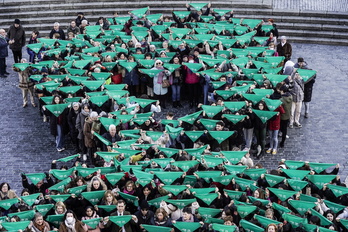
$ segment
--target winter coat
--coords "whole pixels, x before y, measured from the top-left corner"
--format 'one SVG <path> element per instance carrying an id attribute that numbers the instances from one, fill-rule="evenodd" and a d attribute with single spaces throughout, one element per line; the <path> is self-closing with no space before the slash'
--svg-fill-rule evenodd
<path id="1" fill-rule="evenodd" d="M 157 83 L 160 75 L 163 75 L 163 80 L 168 79 L 169 76 L 164 72 L 162 72 L 158 74 L 153 77 L 153 90 L 156 95 L 163 95 L 167 94 L 168 90 L 168 88 L 164 88 L 162 87 L 162 83 Z M 158 68 L 154 68 L 152 69 L 156 69 Z"/>
<path id="2" fill-rule="evenodd" d="M 127 70 L 123 79 L 123 83 L 129 85 L 127 86 L 131 86 L 135 85 L 133 86 L 139 85 L 139 75 L 137 69 L 133 69 L 133 70 L 129 72 Z"/>
<path id="3" fill-rule="evenodd" d="M 6 58 L 8 55 L 8 43 L 6 39 L 7 38 L 0 37 L 0 58 Z"/>
<path id="4" fill-rule="evenodd" d="M 83 223 L 82 222 L 77 220 L 75 223 L 75 231 L 78 232 L 84 232 L 88 231 L 87 225 Z M 59 232 L 66 232 L 70 231 L 65 224 L 64 220 L 60 225 L 59 230 Z"/>
<path id="5" fill-rule="evenodd" d="M 285 113 L 281 115 L 281 120 L 289 120 L 291 115 L 292 99 L 292 95 L 288 92 L 284 94 L 283 94 L 281 99 L 283 108 Z"/>
<path id="6" fill-rule="evenodd" d="M 281 115 L 285 113 L 284 107 L 280 106 L 273 112 L 279 112 L 279 115 L 274 116 L 274 117 L 271 121 L 270 119 L 268 124 L 269 126 L 269 130 L 279 130 L 280 128 L 280 121 Z"/>
<path id="7" fill-rule="evenodd" d="M 64 135 L 68 133 L 69 130 L 66 118 L 67 112 L 67 108 L 57 117 L 48 110 L 47 109 L 44 111 L 45 115 L 50 117 L 50 121 L 49 119 L 50 125 L 50 129 L 51 135 L 56 136 L 58 135 L 57 126 L 58 125 L 60 125 L 63 133 Z"/>
<path id="8" fill-rule="evenodd" d="M 32 89 L 34 86 L 34 82 L 31 82 L 29 78 L 29 70 L 27 69 L 23 71 L 19 71 L 18 73 L 19 77 L 19 88 L 24 89 Z"/>
<path id="9" fill-rule="evenodd" d="M 78 137 L 78 139 L 83 139 L 83 130 L 85 122 L 85 120 L 88 115 L 88 113 L 87 113 L 83 110 L 81 110 L 81 111 L 78 115 L 76 119 L 76 128 L 77 128 L 79 132 Z"/>
<path id="10" fill-rule="evenodd" d="M 88 148 L 96 147 L 95 146 L 95 144 L 94 137 L 91 131 L 92 131 L 92 127 L 93 121 L 88 117 L 87 117 L 85 122 L 83 131 L 84 137 L 85 146 Z"/>
<path id="11" fill-rule="evenodd" d="M 10 45 L 10 49 L 14 51 L 21 51 L 22 49 L 22 47 L 24 47 L 26 43 L 25 32 L 22 26 L 20 24 L 18 28 L 16 28 L 13 24 L 9 29 L 8 34 L 9 41 L 10 40 L 14 39 L 15 42 L 14 43 Z"/>
<path id="12" fill-rule="evenodd" d="M 293 102 L 302 102 L 304 98 L 304 83 L 302 79 L 300 79 L 294 78 L 293 82 L 292 83 L 293 86 L 290 92 L 293 97 Z"/>
<path id="13" fill-rule="evenodd" d="M 65 34 L 64 32 L 60 27 L 58 31 L 57 31 L 54 29 L 52 29 L 49 35 L 50 38 L 52 39 L 54 35 L 54 34 L 58 33 L 60 35 L 59 38 L 59 39 L 64 40 L 65 40 Z"/>
<path id="14" fill-rule="evenodd" d="M 304 84 L 304 97 L 303 101 L 306 102 L 311 102 L 313 87 L 313 86 L 315 82 L 316 74 L 310 81 Z"/>
<path id="15" fill-rule="evenodd" d="M 280 42 L 277 46 L 277 51 L 279 56 L 284 56 L 288 59 L 290 59 L 292 55 L 292 48 L 291 44 L 290 44 L 286 42 L 283 47 L 281 43 Z"/>

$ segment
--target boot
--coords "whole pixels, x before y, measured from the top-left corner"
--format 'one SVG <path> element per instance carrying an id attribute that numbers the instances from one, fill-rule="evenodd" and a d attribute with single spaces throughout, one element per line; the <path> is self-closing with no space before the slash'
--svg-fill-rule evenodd
<path id="1" fill-rule="evenodd" d="M 183 107 L 180 102 L 181 101 L 177 101 L 177 106 L 179 107 Z"/>

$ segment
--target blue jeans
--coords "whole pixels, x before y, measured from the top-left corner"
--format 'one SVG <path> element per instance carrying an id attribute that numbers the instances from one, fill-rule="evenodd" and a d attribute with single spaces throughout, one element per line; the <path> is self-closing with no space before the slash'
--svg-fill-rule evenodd
<path id="1" fill-rule="evenodd" d="M 173 84 L 175 85 L 171 85 L 172 91 L 172 100 L 173 102 L 178 101 L 180 101 L 180 96 L 181 86 L 179 85 Z"/>
<path id="2" fill-rule="evenodd" d="M 245 148 L 246 148 L 250 149 L 252 142 L 253 136 L 253 132 L 254 128 L 249 129 L 245 129 L 244 127 L 243 132 L 245 141 L 246 145 L 245 143 Z"/>
<path id="3" fill-rule="evenodd" d="M 63 148 L 64 146 L 64 136 L 61 125 L 58 125 L 57 123 L 57 129 L 56 144 L 56 148 L 59 149 Z"/>
<path id="4" fill-rule="evenodd" d="M 270 140 L 270 149 L 277 150 L 278 144 L 278 134 L 279 130 L 269 130 Z"/>

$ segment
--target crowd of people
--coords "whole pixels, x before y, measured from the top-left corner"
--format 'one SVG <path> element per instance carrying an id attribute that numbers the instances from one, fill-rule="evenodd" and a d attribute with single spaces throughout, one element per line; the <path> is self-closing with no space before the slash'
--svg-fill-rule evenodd
<path id="1" fill-rule="evenodd" d="M 309 103 L 316 74 L 301 57 L 292 62 L 292 48 L 284 35 L 280 37 L 274 20 L 236 19 L 231 10 L 211 9 L 211 4 L 186 4 L 187 11 L 174 11 L 171 17 L 149 13 L 149 7 L 129 12 L 129 16 L 119 16 L 116 12 L 111 19 L 102 17 L 92 26 L 81 11 L 65 32 L 57 21 L 48 38 L 41 38 L 38 31 L 34 30 L 27 46 L 29 60 L 22 58 L 21 50 L 25 43 L 25 32 L 17 18 L 7 33 L 0 28 L 0 76 L 6 78 L 7 45 L 14 52 L 14 71 L 18 72 L 23 98 L 23 108 L 28 106 L 28 93 L 33 107 L 37 105 L 44 122 L 49 122 L 51 133 L 55 138 L 57 152 L 65 151 L 65 142 L 71 141 L 77 154 L 53 162 L 49 173 L 22 173 L 23 189 L 20 198 L 11 190 L 8 183 L 2 183 L 0 207 L 4 216 L 17 223 L 4 222 L 2 227 L 17 225 L 30 231 L 48 231 L 52 229 L 63 231 L 152 231 L 156 230 L 195 231 L 283 231 L 346 230 L 346 191 L 337 175 L 339 166 L 329 173 L 325 170 L 334 165 L 287 161 L 281 161 L 278 168 L 267 172 L 260 163 L 254 164 L 251 154 L 259 158 L 265 154 L 277 155 L 278 145 L 284 148 L 287 137 L 287 128 L 301 128 L 300 118 L 303 103 L 305 107 L 304 117 L 309 118 Z M 179 116 L 168 110 L 163 118 L 158 117 L 169 101 L 173 108 L 180 108 Z M 73 162 L 72 168 L 63 165 L 57 170 L 57 161 Z M 305 211 L 299 204 L 306 205 Z"/>

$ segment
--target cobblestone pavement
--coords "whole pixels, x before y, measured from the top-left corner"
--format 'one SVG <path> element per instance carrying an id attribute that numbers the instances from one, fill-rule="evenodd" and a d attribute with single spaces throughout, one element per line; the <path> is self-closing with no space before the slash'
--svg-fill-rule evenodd
<path id="1" fill-rule="evenodd" d="M 314 162 L 322 162 L 339 163 L 341 166 L 340 173 L 344 179 L 348 172 L 345 166 L 347 162 L 348 140 L 348 127 L 346 123 L 348 88 L 346 57 L 348 47 L 304 44 L 293 44 L 293 61 L 300 56 L 305 58 L 311 68 L 318 71 L 317 80 L 314 86 L 313 96 L 310 111 L 310 116 L 307 120 L 301 117 L 302 129 L 289 129 L 289 136 L 284 149 L 280 149 L 278 155 L 266 155 L 259 161 L 268 169 L 277 167 L 278 161 L 282 158 L 294 160 L 306 160 Z M 0 78 L 0 96 L 1 100 L 0 109 L 0 153 L 2 157 L 0 164 L 1 175 L 0 182 L 8 181 L 12 188 L 20 192 L 22 188 L 20 174 L 22 172 L 30 173 L 48 171 L 50 167 L 51 160 L 60 158 L 72 154 L 72 149 L 68 146 L 66 151 L 59 153 L 55 150 L 54 139 L 50 134 L 48 123 L 43 123 L 37 108 L 29 107 L 22 109 L 21 89 L 17 88 L 18 77 L 12 70 L 8 78 Z M 190 112 L 187 107 L 175 111 L 177 116 Z M 8 66 L 12 66 L 12 56 L 8 59 Z"/>
<path id="2" fill-rule="evenodd" d="M 347 1 L 345 0 L 322 0 L 318 1 L 312 0 L 273 0 L 273 8 L 276 9 L 292 10 L 311 11 L 324 11 L 333 12 L 331 11 L 338 12 L 348 12 L 348 8 Z"/>

